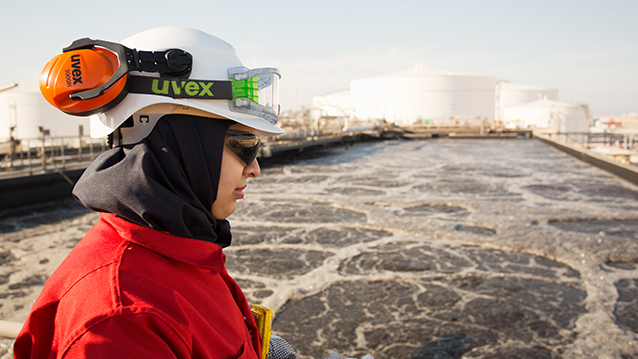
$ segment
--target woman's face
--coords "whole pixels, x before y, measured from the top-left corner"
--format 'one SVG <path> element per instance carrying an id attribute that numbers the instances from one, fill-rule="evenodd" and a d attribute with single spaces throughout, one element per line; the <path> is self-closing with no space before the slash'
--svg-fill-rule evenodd
<path id="1" fill-rule="evenodd" d="M 224 145 L 221 169 L 217 196 L 212 206 L 212 214 L 215 219 L 224 219 L 231 215 L 236 209 L 236 200 L 244 198 L 244 189 L 246 188 L 247 178 L 260 176 L 260 168 L 257 159 L 247 165 L 234 153 Z M 238 130 L 255 134 L 255 129 L 239 124 L 234 124 L 228 129 Z"/>

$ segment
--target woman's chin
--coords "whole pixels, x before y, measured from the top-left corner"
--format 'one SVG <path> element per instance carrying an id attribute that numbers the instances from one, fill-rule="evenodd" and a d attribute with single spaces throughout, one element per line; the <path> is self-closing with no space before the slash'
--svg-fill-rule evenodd
<path id="1" fill-rule="evenodd" d="M 235 212 L 236 207 L 236 203 L 233 203 L 233 205 L 226 208 L 221 209 L 213 207 L 212 211 L 211 213 L 214 218 L 218 220 L 223 220 L 227 218 Z"/>

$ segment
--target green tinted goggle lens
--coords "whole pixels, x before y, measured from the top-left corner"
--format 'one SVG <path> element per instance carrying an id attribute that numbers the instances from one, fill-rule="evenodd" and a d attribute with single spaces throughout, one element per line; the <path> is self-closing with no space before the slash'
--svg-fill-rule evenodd
<path id="1" fill-rule="evenodd" d="M 260 148 L 261 144 L 259 137 L 251 133 L 247 132 L 232 130 L 227 130 L 226 134 L 231 136 L 226 138 L 225 145 L 232 151 L 247 165 L 251 164 L 256 158 Z"/>

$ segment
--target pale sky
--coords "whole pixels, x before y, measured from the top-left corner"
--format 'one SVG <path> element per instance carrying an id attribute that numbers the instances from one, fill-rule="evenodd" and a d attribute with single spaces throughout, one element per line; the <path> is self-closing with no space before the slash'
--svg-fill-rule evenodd
<path id="1" fill-rule="evenodd" d="M 76 39 L 86 37 L 116 42 L 140 31 L 159 26 L 176 25 L 193 27 L 221 38 L 232 44 L 247 67 L 278 67 L 282 72 L 281 101 L 284 108 L 310 104 L 312 96 L 348 89 L 350 81 L 405 70 L 422 63 L 436 69 L 492 76 L 517 84 L 558 88 L 560 100 L 588 104 L 593 115 L 617 115 L 638 110 L 638 0 L 576 1 L 477 1 L 444 0 L 432 1 L 362 1 L 334 0 L 308 1 L 269 0 L 265 1 L 111 0 L 102 2 L 70 0 L 3 0 L 0 15 L 2 54 L 0 58 L 0 85 L 14 80 L 22 91 L 37 91 L 38 76 L 47 61 Z"/>

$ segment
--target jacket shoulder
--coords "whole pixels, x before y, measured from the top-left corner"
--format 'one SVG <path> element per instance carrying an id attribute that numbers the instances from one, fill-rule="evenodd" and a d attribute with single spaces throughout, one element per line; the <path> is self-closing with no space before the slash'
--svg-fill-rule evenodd
<path id="1" fill-rule="evenodd" d="M 27 319 L 14 345 L 14 352 L 18 353 L 25 348 L 31 348 L 27 351 L 56 351 L 88 326 L 93 318 L 115 310 L 118 306 L 117 293 L 114 283 L 118 266 L 127 243 L 119 237 L 116 231 L 101 219 L 91 229 L 69 254 L 46 282 L 40 295 L 35 302 Z"/>

